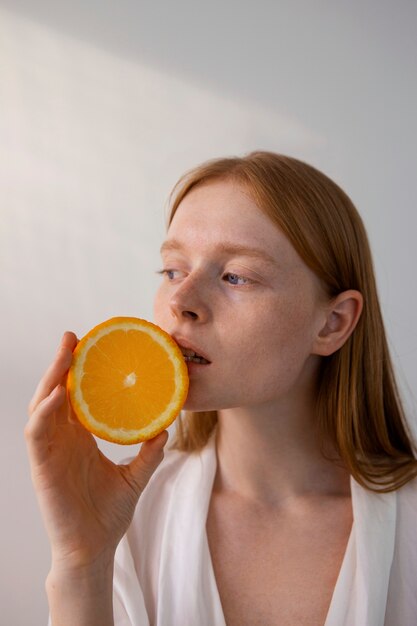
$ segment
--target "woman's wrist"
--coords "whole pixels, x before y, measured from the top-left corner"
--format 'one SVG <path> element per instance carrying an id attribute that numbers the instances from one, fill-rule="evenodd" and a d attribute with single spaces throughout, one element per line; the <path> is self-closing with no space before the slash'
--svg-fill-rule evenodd
<path id="1" fill-rule="evenodd" d="M 46 591 L 50 610 L 52 626 L 68 626 L 68 624 L 77 624 L 77 626 L 113 626 L 113 605 L 112 601 L 113 591 L 114 554 L 108 553 L 90 563 L 79 564 L 57 561 L 53 561 L 51 569 L 46 580 Z"/>

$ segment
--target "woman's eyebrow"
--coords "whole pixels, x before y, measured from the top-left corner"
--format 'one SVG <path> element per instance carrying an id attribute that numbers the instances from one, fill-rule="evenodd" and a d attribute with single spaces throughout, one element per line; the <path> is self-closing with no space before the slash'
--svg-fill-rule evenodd
<path id="1" fill-rule="evenodd" d="M 252 247 L 234 243 L 232 242 L 221 242 L 215 246 L 215 251 L 226 253 L 232 255 L 237 255 L 246 256 L 259 259 L 272 265 L 277 266 L 279 262 L 261 248 Z M 172 239 L 170 240 L 166 240 L 162 245 L 160 251 L 162 253 L 174 250 L 184 250 L 185 247 L 177 240 Z"/>

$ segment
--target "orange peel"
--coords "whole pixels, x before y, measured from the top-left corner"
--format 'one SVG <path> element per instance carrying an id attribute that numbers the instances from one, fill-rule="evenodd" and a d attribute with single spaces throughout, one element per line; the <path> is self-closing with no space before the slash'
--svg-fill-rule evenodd
<path id="1" fill-rule="evenodd" d="M 101 439 L 121 444 L 131 444 L 151 439 L 168 427 L 179 414 L 187 396 L 189 383 L 187 366 L 179 346 L 170 335 L 153 323 L 134 317 L 114 317 L 94 327 L 78 343 L 73 353 L 73 359 L 67 376 L 67 392 L 70 404 L 79 422 L 89 431 Z"/>

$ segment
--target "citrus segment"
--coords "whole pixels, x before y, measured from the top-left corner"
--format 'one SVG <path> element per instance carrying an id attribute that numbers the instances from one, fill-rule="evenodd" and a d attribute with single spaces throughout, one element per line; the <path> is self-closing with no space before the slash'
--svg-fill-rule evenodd
<path id="1" fill-rule="evenodd" d="M 67 380 L 67 387 L 70 403 L 79 421 L 91 432 L 101 438 L 117 443 L 132 444 L 154 437 L 172 423 L 179 413 L 186 399 L 189 384 L 187 367 L 180 349 L 170 335 L 151 322 L 137 318 L 127 317 L 116 317 L 100 324 L 92 329 L 80 340 L 75 349 Z"/>

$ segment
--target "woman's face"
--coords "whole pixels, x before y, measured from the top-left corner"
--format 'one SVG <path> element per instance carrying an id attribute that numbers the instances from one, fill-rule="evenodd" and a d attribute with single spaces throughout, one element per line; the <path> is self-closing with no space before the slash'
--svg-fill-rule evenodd
<path id="1" fill-rule="evenodd" d="M 193 348 L 209 360 L 209 364 L 189 363 L 190 389 L 184 409 L 199 411 L 286 402 L 311 388 L 320 357 L 314 355 L 314 338 L 325 323 L 323 298 L 318 279 L 300 258 L 284 234 L 261 212 L 244 187 L 233 181 L 216 181 L 194 188 L 181 202 L 170 226 L 162 251 L 162 265 L 165 272 L 155 298 L 154 321 L 175 338 L 179 345 Z"/>

